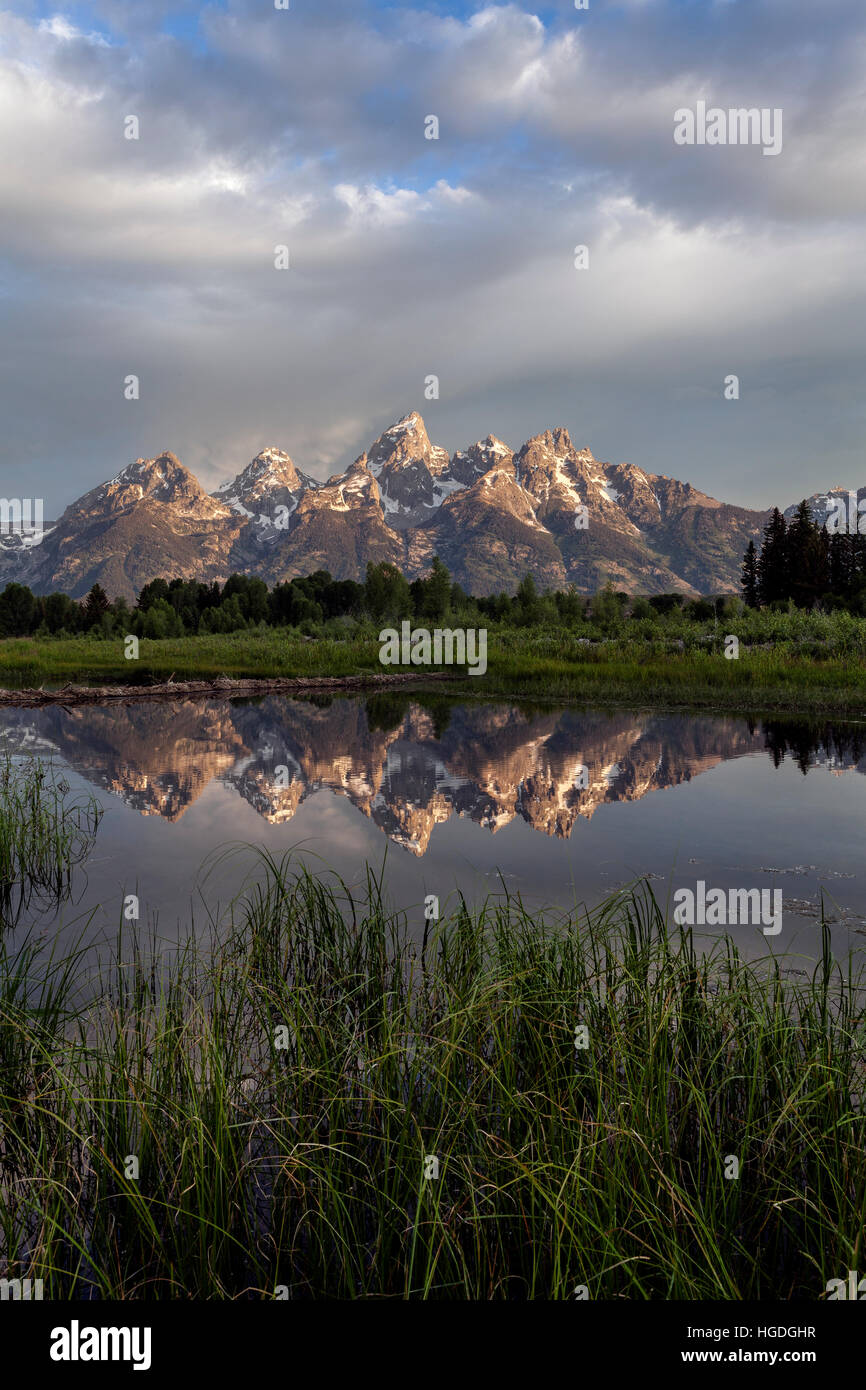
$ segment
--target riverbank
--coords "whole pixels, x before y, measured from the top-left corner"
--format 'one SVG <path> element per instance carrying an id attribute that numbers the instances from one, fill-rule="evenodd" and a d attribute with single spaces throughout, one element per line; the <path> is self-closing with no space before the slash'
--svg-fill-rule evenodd
<path id="1" fill-rule="evenodd" d="M 374 688 L 442 682 L 459 694 L 476 697 L 515 697 L 611 705 L 636 705 L 738 713 L 784 711 L 866 717 L 866 665 L 859 650 L 822 650 L 813 643 L 772 642 L 740 646 L 736 660 L 725 657 L 724 638 L 700 632 L 688 646 L 682 639 L 620 637 L 588 639 L 544 629 L 490 629 L 486 674 L 472 678 L 458 668 L 409 667 L 382 669 L 379 640 L 367 637 L 302 636 L 290 630 L 255 630 L 223 635 L 140 641 L 138 660 L 125 660 L 123 643 L 111 640 L 19 638 L 0 641 L 0 704 L 83 703 L 99 698 L 184 698 L 200 694 L 253 695 L 261 693 Z"/>

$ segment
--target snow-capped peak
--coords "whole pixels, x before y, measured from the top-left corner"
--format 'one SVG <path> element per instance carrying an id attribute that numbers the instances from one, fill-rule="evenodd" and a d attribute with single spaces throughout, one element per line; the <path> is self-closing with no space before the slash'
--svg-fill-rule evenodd
<path id="1" fill-rule="evenodd" d="M 386 435 L 395 436 L 420 428 L 424 428 L 423 420 L 416 412 L 412 412 L 385 431 Z"/>
<path id="2" fill-rule="evenodd" d="M 234 479 L 222 485 L 213 495 L 242 515 L 256 515 L 262 512 L 266 513 L 272 505 L 281 504 L 288 505 L 290 498 L 296 498 L 305 487 L 312 485 L 312 481 L 299 474 L 289 454 L 275 446 L 268 446 L 260 451 Z"/>

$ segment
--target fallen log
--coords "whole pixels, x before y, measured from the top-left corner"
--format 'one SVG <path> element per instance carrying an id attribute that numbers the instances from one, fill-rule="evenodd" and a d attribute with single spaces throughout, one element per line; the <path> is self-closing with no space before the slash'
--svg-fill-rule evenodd
<path id="1" fill-rule="evenodd" d="M 238 679 L 223 677 L 211 680 L 170 681 L 148 685 L 132 685 L 84 686 L 68 683 L 58 690 L 46 690 L 43 686 L 16 690 L 0 689 L 0 706 L 16 706 L 33 707 L 48 704 L 59 704 L 68 706 L 116 701 L 163 700 L 193 697 L 218 697 L 227 698 L 279 693 L 295 693 L 334 690 L 368 690 L 415 685 L 459 679 L 459 673 L 445 672 L 418 673 L 417 672 L 326 677 L 285 677 Z"/>

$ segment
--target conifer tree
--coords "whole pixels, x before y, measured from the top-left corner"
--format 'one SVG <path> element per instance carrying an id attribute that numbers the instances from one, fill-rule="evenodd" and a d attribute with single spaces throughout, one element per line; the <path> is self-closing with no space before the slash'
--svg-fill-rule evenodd
<path id="1" fill-rule="evenodd" d="M 98 624 L 104 614 L 110 607 L 108 598 L 104 590 L 99 584 L 95 583 L 88 593 L 82 605 L 82 619 L 85 627 L 89 628 Z"/>
<path id="2" fill-rule="evenodd" d="M 837 595 L 846 595 L 850 591 L 853 574 L 853 551 L 852 536 L 839 532 L 832 535 L 829 539 L 829 585 L 831 592 Z"/>
<path id="3" fill-rule="evenodd" d="M 745 602 L 748 607 L 754 608 L 758 607 L 758 587 L 757 556 L 754 542 L 750 540 L 743 563 L 741 585 Z"/>
<path id="4" fill-rule="evenodd" d="M 829 585 L 829 538 L 825 530 L 818 525 L 813 517 L 808 502 L 804 499 L 799 505 L 787 530 L 785 548 L 787 556 L 787 566 L 789 593 L 798 607 L 810 608 L 827 592 Z"/>
<path id="5" fill-rule="evenodd" d="M 789 582 L 787 569 L 786 524 L 784 517 L 778 508 L 774 508 L 771 518 L 764 530 L 761 552 L 757 562 L 758 594 L 760 602 L 765 605 L 775 601 L 787 599 L 790 595 Z"/>

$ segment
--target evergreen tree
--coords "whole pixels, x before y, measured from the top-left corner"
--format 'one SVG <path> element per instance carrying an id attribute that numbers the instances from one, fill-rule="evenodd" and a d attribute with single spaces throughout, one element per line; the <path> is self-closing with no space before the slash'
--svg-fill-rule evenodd
<path id="1" fill-rule="evenodd" d="M 87 595 L 82 605 L 82 618 L 83 626 L 87 629 L 100 625 L 102 617 L 110 608 L 108 596 L 99 584 L 95 583 Z"/>
<path id="2" fill-rule="evenodd" d="M 804 499 L 800 504 L 787 530 L 785 547 L 789 580 L 789 593 L 798 607 L 811 608 L 829 589 L 829 536 L 814 520 L 808 502 Z"/>
<path id="3" fill-rule="evenodd" d="M 754 542 L 750 540 L 743 563 L 741 585 L 745 602 L 749 608 L 756 608 L 758 604 L 758 580 L 757 557 Z"/>
<path id="4" fill-rule="evenodd" d="M 766 605 L 776 601 L 789 599 L 790 595 L 789 578 L 787 568 L 788 557 L 786 543 L 786 523 L 784 517 L 778 508 L 774 508 L 771 518 L 764 530 L 761 552 L 757 564 L 758 596 L 761 603 Z"/>
<path id="5" fill-rule="evenodd" d="M 851 537 L 847 534 L 839 532 L 832 535 L 829 541 L 829 582 L 832 593 L 839 595 L 846 595 L 851 591 L 854 568 L 854 550 Z"/>

